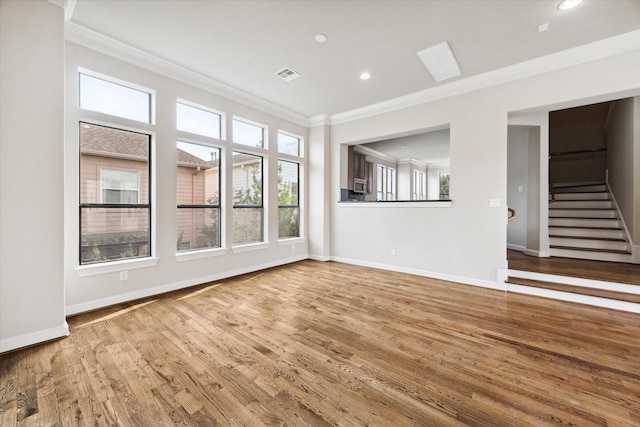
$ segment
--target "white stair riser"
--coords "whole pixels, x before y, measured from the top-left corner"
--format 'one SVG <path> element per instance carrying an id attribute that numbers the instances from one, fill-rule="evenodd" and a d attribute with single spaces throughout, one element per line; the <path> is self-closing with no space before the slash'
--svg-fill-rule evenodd
<path id="1" fill-rule="evenodd" d="M 625 239 L 625 235 L 623 231 L 614 229 L 574 228 L 549 227 L 549 234 L 554 236 L 577 237 L 590 237 L 595 238 L 618 239 Z"/>
<path id="2" fill-rule="evenodd" d="M 549 226 L 583 227 L 604 228 L 621 228 L 621 222 L 617 219 L 602 219 L 580 218 L 553 218 L 549 217 Z"/>
<path id="3" fill-rule="evenodd" d="M 604 240 L 582 239 L 567 237 L 550 237 L 549 240 L 550 245 L 555 246 L 563 246 L 576 248 L 595 249 L 618 251 L 627 251 L 630 249 L 626 241 L 612 241 Z"/>
<path id="4" fill-rule="evenodd" d="M 550 248 L 550 255 L 552 256 L 572 258 L 606 261 L 630 263 L 631 261 L 631 254 L 624 254 L 601 252 L 592 252 L 568 249 Z"/>
<path id="5" fill-rule="evenodd" d="M 555 195 L 555 201 L 574 200 L 610 200 L 608 193 L 604 192 L 598 193 L 559 193 Z"/>
<path id="6" fill-rule="evenodd" d="M 561 193 L 567 193 L 590 192 L 603 192 L 608 191 L 605 184 L 597 184 L 595 185 L 576 186 L 570 187 L 554 187 L 554 191 L 556 194 Z"/>
<path id="7" fill-rule="evenodd" d="M 614 208 L 613 203 L 607 200 L 558 200 L 549 203 L 549 207 L 555 209 L 563 208 L 570 209 L 582 209 L 586 208 L 591 209 L 610 209 Z"/>
<path id="8" fill-rule="evenodd" d="M 581 218 L 617 218 L 617 213 L 613 210 L 609 210 L 575 209 L 553 209 L 549 208 L 549 217 L 557 218 L 568 217 L 572 218 L 576 217 Z"/>

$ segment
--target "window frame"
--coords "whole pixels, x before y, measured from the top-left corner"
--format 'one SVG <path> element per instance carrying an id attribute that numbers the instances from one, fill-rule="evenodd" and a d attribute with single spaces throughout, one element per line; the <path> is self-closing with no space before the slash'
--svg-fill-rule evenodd
<path id="1" fill-rule="evenodd" d="M 153 174 L 153 133 L 146 131 L 129 129 L 113 124 L 96 123 L 88 120 L 79 119 L 78 124 L 78 195 L 78 262 L 79 268 L 107 265 L 123 261 L 128 262 L 153 258 L 154 249 L 152 245 L 154 241 L 153 234 L 154 229 L 153 218 L 153 183 L 155 180 Z M 143 188 L 139 183 L 138 190 L 138 203 L 122 203 L 82 202 L 80 199 L 82 184 L 82 170 L 81 133 L 80 129 L 84 124 L 92 126 L 98 126 L 123 132 L 128 132 L 146 136 L 148 145 L 147 164 L 146 170 L 148 175 L 147 184 L 147 203 L 140 203 L 140 192 Z M 102 261 L 83 263 L 83 252 L 82 239 L 83 241 L 82 213 L 83 209 L 112 209 L 116 210 L 135 209 L 147 209 L 147 246 L 148 250 L 146 255 L 113 259 L 109 259 Z M 100 200 L 102 200 L 102 192 L 100 188 Z"/>
<path id="2" fill-rule="evenodd" d="M 234 232 L 231 238 L 231 245 L 234 247 L 256 245 L 267 243 L 265 220 L 265 189 L 264 174 L 266 154 L 257 154 L 248 150 L 241 150 L 238 146 L 253 148 L 251 147 L 236 143 L 236 147 L 232 151 L 232 159 L 235 154 L 244 155 L 255 157 L 260 159 L 260 204 L 236 204 L 235 196 L 232 192 L 232 204 L 231 208 L 232 216 L 232 224 L 235 232 L 235 223 L 236 218 L 234 213 L 236 209 L 260 209 L 260 215 L 261 219 L 260 224 L 260 239 L 262 240 L 251 242 L 236 242 L 236 236 Z M 231 175 L 233 178 L 233 171 L 236 165 L 234 160 L 231 167 Z M 232 181 L 230 184 L 230 188 L 233 193 L 235 189 L 232 177 Z"/>
<path id="3" fill-rule="evenodd" d="M 218 246 L 213 246 L 187 249 L 183 250 L 178 249 L 176 244 L 176 254 L 181 255 L 195 252 L 196 251 L 210 251 L 217 250 L 223 247 L 223 226 L 224 222 L 223 217 L 222 203 L 223 195 L 222 191 L 223 173 L 222 164 L 223 166 L 223 148 L 199 141 L 188 141 L 183 138 L 177 138 L 176 143 L 176 149 L 178 149 L 177 144 L 181 142 L 184 143 L 198 145 L 209 148 L 214 150 L 218 150 L 218 192 L 218 204 L 184 204 L 176 203 L 176 228 L 177 226 L 177 214 L 180 209 L 217 209 L 218 213 Z M 177 186 L 178 182 L 176 178 L 176 200 L 178 191 Z M 178 165 L 176 158 L 176 172 Z"/>
<path id="4" fill-rule="evenodd" d="M 396 181 L 396 168 L 386 167 L 387 171 L 385 179 L 386 192 L 385 196 L 385 200 L 392 201 L 396 199 L 396 193 L 395 189 Z M 390 187 L 391 191 L 388 191 Z"/>
<path id="5" fill-rule="evenodd" d="M 279 172 L 281 162 L 289 163 L 295 165 L 296 165 L 296 181 L 297 185 L 296 190 L 296 205 L 281 205 L 279 200 L 279 196 L 280 188 L 278 188 L 278 220 L 280 217 L 280 208 L 289 209 L 293 208 L 297 209 L 296 214 L 298 227 L 298 231 L 297 236 L 280 236 L 280 225 L 279 221 L 278 222 L 278 240 L 287 239 L 293 239 L 301 237 L 301 221 L 300 194 L 301 172 L 301 165 L 299 161 L 287 160 L 279 158 L 277 162 Z"/>

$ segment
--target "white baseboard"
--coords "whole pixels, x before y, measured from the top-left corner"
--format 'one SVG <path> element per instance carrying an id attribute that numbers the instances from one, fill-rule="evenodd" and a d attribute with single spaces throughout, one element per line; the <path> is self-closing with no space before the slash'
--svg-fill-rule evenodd
<path id="1" fill-rule="evenodd" d="M 98 309 L 122 303 L 161 294 L 168 292 L 223 279 L 291 263 L 303 260 L 309 258 L 307 254 L 258 265 L 253 265 L 249 267 L 228 271 L 211 275 L 187 280 L 163 285 L 134 292 L 116 295 L 106 298 L 94 300 L 72 305 L 66 307 L 66 316 L 73 315 Z"/>
<path id="2" fill-rule="evenodd" d="M 525 255 L 533 256 L 535 257 L 546 258 L 550 257 L 550 252 L 548 251 L 540 251 L 528 249 L 525 249 L 524 252 Z"/>
<path id="3" fill-rule="evenodd" d="M 328 256 L 323 256 L 310 254 L 307 258 L 312 260 L 319 261 L 324 261 L 322 262 L 330 261 L 332 257 Z"/>
<path id="4" fill-rule="evenodd" d="M 462 284 L 470 285 L 493 289 L 500 290 L 505 290 L 504 283 L 499 283 L 486 280 L 475 279 L 467 277 L 446 274 L 411 268 L 393 265 L 384 264 L 341 257 L 331 257 L 332 261 L 361 266 L 375 268 L 390 271 L 411 274 L 436 279 L 454 282 Z"/>
<path id="5" fill-rule="evenodd" d="M 33 345 L 47 341 L 67 336 L 69 336 L 69 329 L 66 321 L 61 325 L 47 329 L 14 337 L 0 339 L 0 353 L 1 353 Z"/>
<path id="6" fill-rule="evenodd" d="M 525 246 L 508 243 L 506 245 L 507 249 L 509 249 L 520 252 L 525 252 L 526 248 Z"/>

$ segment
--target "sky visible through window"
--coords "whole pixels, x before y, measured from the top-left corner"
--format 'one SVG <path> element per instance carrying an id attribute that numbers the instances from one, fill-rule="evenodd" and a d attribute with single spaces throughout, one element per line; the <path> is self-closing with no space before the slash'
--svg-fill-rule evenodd
<path id="1" fill-rule="evenodd" d="M 221 115 L 180 103 L 177 103 L 177 129 L 179 130 L 220 139 L 221 137 L 220 127 Z"/>
<path id="2" fill-rule="evenodd" d="M 80 73 L 80 108 L 147 123 L 151 123 L 151 95 L 148 93 L 104 80 Z"/>

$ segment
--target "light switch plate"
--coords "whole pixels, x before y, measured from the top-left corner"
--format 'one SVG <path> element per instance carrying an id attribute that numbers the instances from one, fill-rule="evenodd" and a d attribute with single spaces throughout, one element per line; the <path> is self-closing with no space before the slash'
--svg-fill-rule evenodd
<path id="1" fill-rule="evenodd" d="M 501 203 L 500 204 L 500 199 L 490 199 L 489 202 L 489 207 L 494 208 L 496 208 L 500 207 Z"/>

